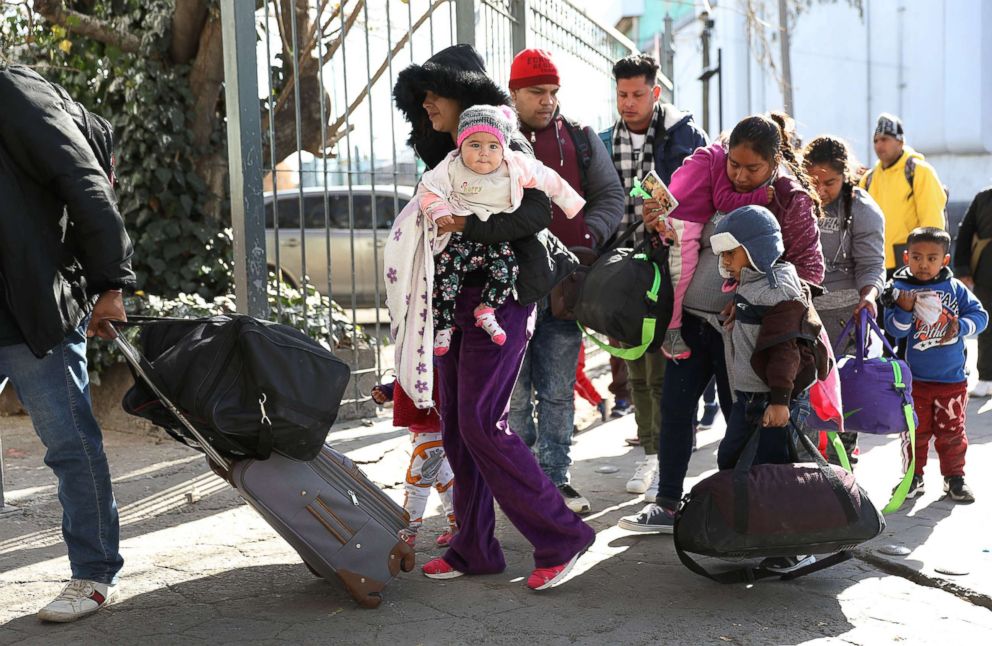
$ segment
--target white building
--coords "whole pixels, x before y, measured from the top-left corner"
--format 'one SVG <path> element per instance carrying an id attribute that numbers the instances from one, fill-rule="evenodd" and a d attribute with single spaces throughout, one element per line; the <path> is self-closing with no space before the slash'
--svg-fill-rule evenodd
<path id="1" fill-rule="evenodd" d="M 814 2 L 797 18 L 792 31 L 791 54 L 796 120 L 804 141 L 824 132 L 847 138 L 864 164 L 876 162 L 871 143 L 876 116 L 884 110 L 902 117 L 908 144 L 926 155 L 948 187 L 956 212 L 964 207 L 980 189 L 992 183 L 992 3 L 979 0 L 862 0 L 863 16 L 845 0 L 829 3 Z M 751 0 L 767 27 L 768 42 L 775 67 L 759 62 L 754 38 L 748 38 L 747 0 L 710 1 L 712 65 L 716 66 L 717 50 L 722 50 L 723 80 L 722 87 L 723 129 L 729 129 L 746 114 L 783 107 L 778 75 L 780 63 L 778 0 Z M 687 3 L 661 0 L 630 0 L 617 4 L 614 20 L 633 11 L 654 19 L 660 5 L 682 14 L 675 22 L 675 60 L 673 77 L 676 103 L 702 121 L 701 38 L 703 23 L 698 17 L 706 3 L 696 1 L 695 16 L 676 10 Z M 710 85 L 710 135 L 717 135 L 720 95 L 715 76 Z M 641 37 L 647 25 L 640 24 Z"/>

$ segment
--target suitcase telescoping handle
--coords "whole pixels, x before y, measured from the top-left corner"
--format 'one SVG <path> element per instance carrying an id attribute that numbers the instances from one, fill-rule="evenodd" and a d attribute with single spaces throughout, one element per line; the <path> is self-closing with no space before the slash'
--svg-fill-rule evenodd
<path id="1" fill-rule="evenodd" d="M 115 322 L 108 322 L 113 328 L 115 332 L 114 342 L 136 373 L 149 387 L 155 395 L 162 403 L 179 421 L 197 441 L 209 459 L 224 470 L 229 472 L 231 468 L 231 463 L 219 453 L 187 419 L 171 401 L 168 397 L 163 394 L 152 378 L 154 367 L 142 356 L 140 352 L 129 343 L 120 332 L 120 324 Z"/>

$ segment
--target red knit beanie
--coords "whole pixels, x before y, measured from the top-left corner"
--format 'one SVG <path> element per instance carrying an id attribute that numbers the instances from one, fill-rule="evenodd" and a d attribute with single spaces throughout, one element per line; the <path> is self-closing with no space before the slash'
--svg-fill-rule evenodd
<path id="1" fill-rule="evenodd" d="M 560 85 L 558 71 L 549 51 L 540 49 L 525 49 L 516 55 L 512 63 L 509 84 L 509 90 L 516 90 L 530 86 L 547 84 Z"/>

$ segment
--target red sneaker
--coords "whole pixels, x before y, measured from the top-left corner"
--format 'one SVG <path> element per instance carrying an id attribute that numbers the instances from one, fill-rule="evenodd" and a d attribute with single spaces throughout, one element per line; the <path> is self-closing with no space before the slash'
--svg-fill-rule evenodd
<path id="1" fill-rule="evenodd" d="M 463 575 L 463 572 L 456 570 L 442 558 L 439 557 L 431 560 L 422 566 L 422 571 L 426 577 L 434 579 L 452 579 Z"/>
<path id="2" fill-rule="evenodd" d="M 455 530 L 449 527 L 442 532 L 436 539 L 436 545 L 439 547 L 447 547 L 454 536 Z"/>
<path id="3" fill-rule="evenodd" d="M 535 569 L 528 578 L 527 584 L 530 589 L 537 591 L 544 590 L 555 586 L 559 584 L 563 581 L 585 550 L 582 550 L 570 559 L 567 563 L 552 567 Z"/>

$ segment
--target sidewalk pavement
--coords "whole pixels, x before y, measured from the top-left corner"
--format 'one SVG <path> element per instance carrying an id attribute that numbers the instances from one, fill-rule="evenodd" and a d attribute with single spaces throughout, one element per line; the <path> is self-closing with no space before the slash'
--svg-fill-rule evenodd
<path id="1" fill-rule="evenodd" d="M 932 446 L 924 474 L 925 495 L 905 502 L 900 510 L 886 517 L 887 527 L 881 536 L 857 549 L 859 557 L 881 570 L 927 585 L 948 590 L 992 611 L 992 468 L 992 399 L 978 399 L 969 403 L 967 431 L 969 439 L 966 479 L 976 496 L 976 503 L 968 505 L 958 504 L 945 497 L 937 456 Z M 887 502 L 890 491 L 901 479 L 898 436 L 874 436 L 861 434 L 860 441 L 862 456 L 854 472 L 880 510 Z M 890 554 L 892 546 L 904 548 L 910 552 L 904 556 Z"/>
<path id="2" fill-rule="evenodd" d="M 573 450 L 572 482 L 594 505 L 586 520 L 597 530 L 597 541 L 563 586 L 539 594 L 526 589 L 525 580 L 532 567 L 530 547 L 500 513 L 496 530 L 507 556 L 508 569 L 499 575 L 432 581 L 415 572 L 401 575 L 387 587 L 379 610 L 359 609 L 340 586 L 312 578 L 293 551 L 204 464 L 203 458 L 171 440 L 116 433 L 105 438 L 122 518 L 122 600 L 75 625 L 49 625 L 38 622 L 33 613 L 56 594 L 69 573 L 59 529 L 60 513 L 50 472 L 42 463 L 43 449 L 24 418 L 0 419 L 8 468 L 8 493 L 21 511 L 0 522 L 0 645 L 70 643 L 133 644 L 393 644 L 614 644 L 876 644 L 897 641 L 909 644 L 987 644 L 992 642 L 992 615 L 984 601 L 989 593 L 988 511 L 992 495 L 991 415 L 976 415 L 980 402 L 971 403 L 969 478 L 979 502 L 966 508 L 940 499 L 939 473 L 927 471 L 928 494 L 889 517 L 886 533 L 852 560 L 793 583 L 767 580 L 752 586 L 721 586 L 692 574 L 678 563 L 669 536 L 634 535 L 616 528 L 617 519 L 640 509 L 644 501 L 623 487 L 641 454 L 622 441 L 634 434 L 633 415 L 595 426 L 578 435 Z M 336 425 L 328 440 L 361 464 L 371 478 L 400 500 L 410 436 L 382 415 L 372 425 Z M 899 477 L 898 440 L 894 437 L 866 438 L 858 476 L 880 506 Z M 715 471 L 715 451 L 723 430 L 722 421 L 712 430 L 700 432 L 686 488 Z M 417 552 L 418 565 L 441 553 L 430 540 L 445 525 L 434 497 Z M 881 556 L 875 547 L 896 542 L 913 549 L 907 557 Z M 970 572 L 958 577 L 937 572 L 952 562 Z M 604 393 L 608 369 L 591 367 Z M 583 419 L 591 419 L 590 408 L 581 403 Z"/>

